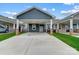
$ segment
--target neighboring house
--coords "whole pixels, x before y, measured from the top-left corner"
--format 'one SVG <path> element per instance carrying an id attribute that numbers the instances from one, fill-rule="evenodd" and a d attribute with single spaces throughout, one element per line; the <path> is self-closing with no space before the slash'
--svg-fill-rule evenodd
<path id="1" fill-rule="evenodd" d="M 9 32 L 13 32 L 14 30 L 15 25 L 14 27 L 16 21 L 14 20 L 16 19 L 13 19 L 0 15 L 0 32 L 3 31 L 1 32 L 5 32 L 5 30 Z"/>
<path id="2" fill-rule="evenodd" d="M 79 12 L 77 12 L 75 13 L 70 15 L 66 17 L 58 22 L 57 22 L 53 24 L 58 24 L 58 28 L 59 32 L 64 33 L 70 32 L 70 34 L 79 33 Z"/>

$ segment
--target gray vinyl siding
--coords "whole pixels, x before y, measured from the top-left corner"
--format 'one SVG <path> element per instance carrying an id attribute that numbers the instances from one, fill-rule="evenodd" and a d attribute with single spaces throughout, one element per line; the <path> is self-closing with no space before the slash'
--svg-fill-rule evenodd
<path id="1" fill-rule="evenodd" d="M 17 15 L 17 19 L 51 19 L 51 16 L 48 15 L 38 10 L 35 9 L 29 12 L 24 13 L 18 16 Z"/>

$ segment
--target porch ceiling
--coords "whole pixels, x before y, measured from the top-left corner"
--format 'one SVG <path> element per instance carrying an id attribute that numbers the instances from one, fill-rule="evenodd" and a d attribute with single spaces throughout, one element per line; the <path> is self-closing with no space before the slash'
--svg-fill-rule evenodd
<path id="1" fill-rule="evenodd" d="M 73 24 L 79 23 L 79 19 L 74 19 L 73 22 Z M 69 19 L 68 21 L 61 22 L 61 24 L 69 24 L 70 23 Z"/>
<path id="2" fill-rule="evenodd" d="M 38 23 L 39 24 L 50 23 L 50 19 L 20 19 L 20 21 L 22 21 L 24 23 Z"/>

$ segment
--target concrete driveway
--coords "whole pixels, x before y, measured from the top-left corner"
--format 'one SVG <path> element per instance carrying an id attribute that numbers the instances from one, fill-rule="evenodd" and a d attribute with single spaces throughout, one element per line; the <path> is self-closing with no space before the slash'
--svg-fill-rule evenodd
<path id="1" fill-rule="evenodd" d="M 50 35 L 46 33 L 26 33 L 24 34 L 10 38 L 1 42 L 0 43 L 0 52 L 1 56 L 3 54 L 7 55 L 5 54 L 10 55 L 75 55 L 79 54 L 79 52 L 74 49 L 61 41 L 53 36 Z"/>

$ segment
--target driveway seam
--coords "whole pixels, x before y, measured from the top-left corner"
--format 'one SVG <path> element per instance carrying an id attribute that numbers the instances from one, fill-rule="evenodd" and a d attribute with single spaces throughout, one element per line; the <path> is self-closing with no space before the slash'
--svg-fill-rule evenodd
<path id="1" fill-rule="evenodd" d="M 24 55 L 26 55 L 28 51 L 29 50 L 33 40 L 31 37 L 31 40 L 29 44 L 28 43 L 28 48 L 25 47 Z"/>

